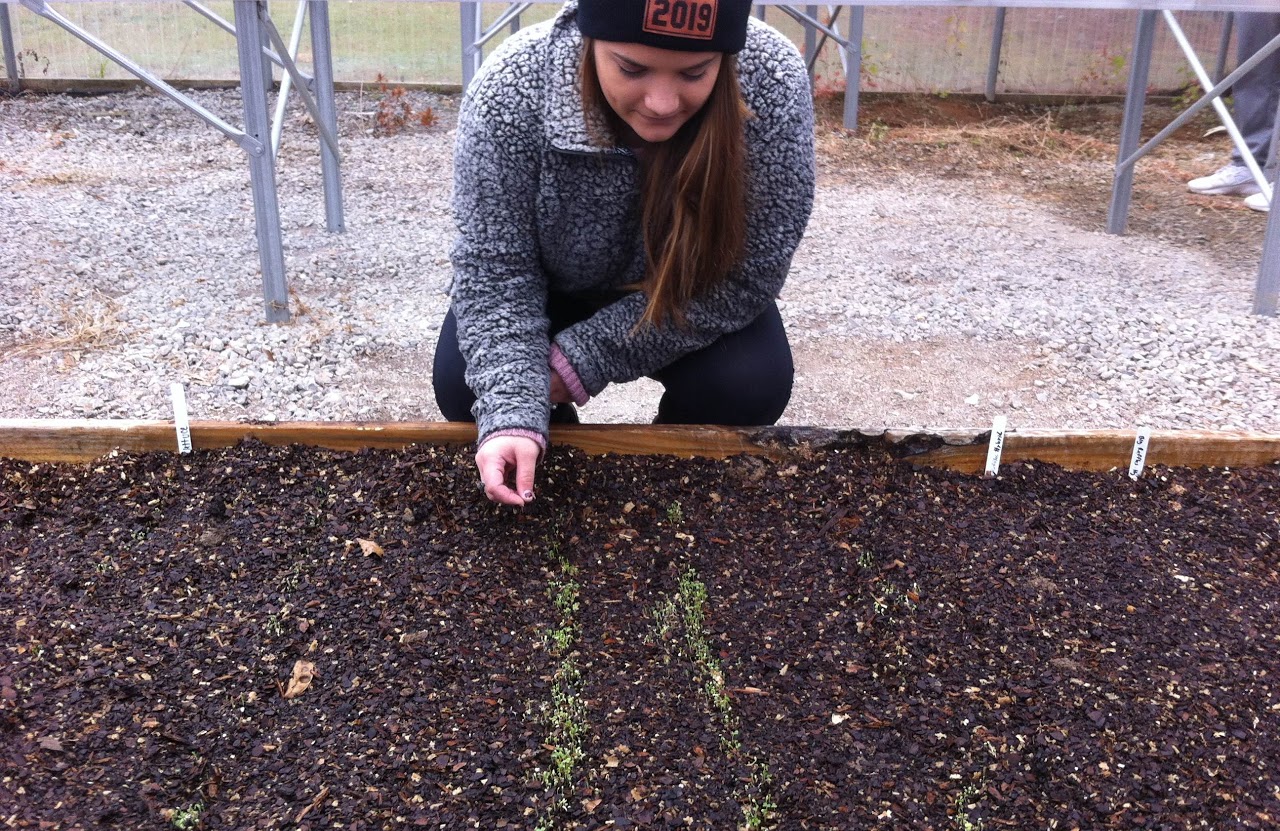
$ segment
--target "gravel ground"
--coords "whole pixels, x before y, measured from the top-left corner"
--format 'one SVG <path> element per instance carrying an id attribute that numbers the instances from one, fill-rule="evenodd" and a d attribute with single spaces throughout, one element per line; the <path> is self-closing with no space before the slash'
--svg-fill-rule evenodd
<path id="1" fill-rule="evenodd" d="M 389 136 L 374 135 L 376 99 L 354 93 L 339 95 L 347 233 L 325 232 L 317 144 L 301 107 L 293 107 L 279 161 L 281 215 L 295 322 L 265 325 L 247 170 L 241 150 L 168 100 L 137 92 L 90 98 L 51 96 L 0 100 L 0 341 L 0 418 L 167 418 L 170 381 L 186 383 L 192 419 L 438 420 L 430 385 L 430 359 L 447 300 L 452 131 L 457 99 L 413 94 L 416 106 L 433 106 L 439 123 Z M 1012 428 L 1183 427 L 1280 431 L 1280 321 L 1250 315 L 1264 217 L 1185 195 L 1158 160 L 1141 169 L 1132 234 L 1107 236 L 1098 220 L 1110 181 L 1110 160 L 1000 165 L 998 171 L 962 170 L 942 152 L 931 164 L 890 164 L 869 138 L 835 134 L 827 126 L 815 213 L 780 303 L 796 355 L 799 377 L 784 423 L 844 427 L 980 428 L 1005 413 Z M 648 422 L 661 388 L 643 381 L 611 388 L 582 411 L 586 422 Z M 239 99 L 232 91 L 194 93 L 204 107 L 239 124 Z M 1191 226 L 1142 219 L 1152 191 Z M 1074 206 L 1061 195 L 1083 176 L 1090 182 L 1089 205 Z M 1202 151 L 1193 164 L 1211 170 L 1217 157 Z"/>

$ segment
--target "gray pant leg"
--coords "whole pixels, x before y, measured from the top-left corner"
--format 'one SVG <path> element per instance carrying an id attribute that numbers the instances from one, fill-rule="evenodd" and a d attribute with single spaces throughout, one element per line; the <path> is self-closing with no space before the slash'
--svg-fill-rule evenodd
<path id="1" fill-rule="evenodd" d="M 1234 98 L 1233 115 L 1246 143 L 1260 167 L 1266 167 L 1272 150 L 1273 137 L 1277 124 L 1277 108 L 1280 103 L 1280 50 L 1276 50 L 1233 87 Z M 1280 13 L 1258 13 L 1237 14 L 1237 34 L 1238 62 L 1244 62 L 1280 33 Z M 1233 162 L 1243 163 L 1238 151 L 1233 151 Z"/>

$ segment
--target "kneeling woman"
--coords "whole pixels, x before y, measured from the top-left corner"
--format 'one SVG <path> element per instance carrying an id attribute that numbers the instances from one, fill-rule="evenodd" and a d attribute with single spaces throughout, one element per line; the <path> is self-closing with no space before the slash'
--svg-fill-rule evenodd
<path id="1" fill-rule="evenodd" d="M 611 384 L 651 376 L 664 386 L 656 423 L 759 425 L 776 423 L 789 400 L 793 378 L 791 353 L 775 302 L 811 212 L 814 184 L 813 109 L 805 66 L 791 42 L 749 15 L 751 4 L 742 0 L 581 0 L 567 3 L 555 19 L 513 35 L 481 68 L 462 102 L 455 151 L 454 212 L 460 233 L 452 253 L 455 283 L 434 359 L 434 388 L 445 418 L 478 421 L 477 465 L 489 499 L 518 506 L 533 498 L 535 471 L 554 411 L 565 414 Z"/>

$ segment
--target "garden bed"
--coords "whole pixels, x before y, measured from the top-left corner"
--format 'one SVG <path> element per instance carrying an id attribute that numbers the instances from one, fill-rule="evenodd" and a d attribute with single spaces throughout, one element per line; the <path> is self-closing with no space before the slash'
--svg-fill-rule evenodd
<path id="1" fill-rule="evenodd" d="M 546 459 L 536 502 L 519 512 L 487 503 L 465 447 L 421 446 L 351 452 L 249 441 L 190 454 L 118 452 L 89 464 L 0 461 L 0 749 L 0 823 L 13 828 L 813 828 L 1271 828 L 1280 820 L 1280 513 L 1280 468 L 1149 468 L 1140 480 L 1008 457 L 998 479 L 908 464 L 894 456 L 955 451 L 937 439 L 878 443 L 849 433 L 724 459 L 599 455 L 557 445 Z"/>

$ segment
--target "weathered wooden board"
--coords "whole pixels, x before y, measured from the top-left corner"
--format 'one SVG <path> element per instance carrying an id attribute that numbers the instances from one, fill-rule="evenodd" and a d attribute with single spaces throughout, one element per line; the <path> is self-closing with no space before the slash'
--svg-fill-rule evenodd
<path id="1" fill-rule="evenodd" d="M 1026 460 L 1051 462 L 1068 469 L 1089 470 L 1128 469 L 1132 455 L 1136 433 L 1129 431 L 1080 430 L 1076 431 L 1023 430 L 1007 433 L 1002 455 L 1002 464 Z M 1170 430 L 1152 432 L 1146 459 L 1146 466 L 1158 465 L 1196 467 L 1249 467 L 1280 463 L 1280 434 Z M 970 472 L 981 472 L 985 467 L 987 448 L 985 440 L 975 444 L 943 446 L 909 457 L 913 463 Z"/>
<path id="2" fill-rule="evenodd" d="M 949 431 L 940 434 L 785 427 L 742 429 L 702 426 L 584 425 L 554 428 L 552 440 L 590 453 L 649 454 L 722 458 L 742 453 L 780 458 L 809 449 L 855 445 L 879 445 L 914 464 L 978 473 L 985 467 L 987 434 L 979 431 Z M 198 449 L 225 447 L 251 437 L 269 444 L 300 444 L 352 451 L 364 448 L 397 448 L 417 443 L 445 445 L 469 443 L 476 437 L 473 425 L 442 423 L 350 423 L 326 422 L 260 423 L 198 421 L 191 423 L 192 444 Z M 0 420 L 0 456 L 39 462 L 88 462 L 116 449 L 130 452 L 177 451 L 174 424 L 161 421 L 85 420 Z M 1007 434 L 1002 457 L 1004 465 L 1024 460 L 1051 462 L 1070 469 L 1093 470 L 1128 468 L 1135 434 L 1124 430 L 1014 430 Z M 1280 433 L 1243 433 L 1181 430 L 1152 432 L 1147 465 L 1244 467 L 1280 463 Z"/>

